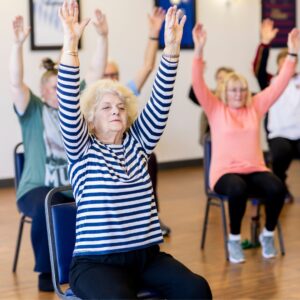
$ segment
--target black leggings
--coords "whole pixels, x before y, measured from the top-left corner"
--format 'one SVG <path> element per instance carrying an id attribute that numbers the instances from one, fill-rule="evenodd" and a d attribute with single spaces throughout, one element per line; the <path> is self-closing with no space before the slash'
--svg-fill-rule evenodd
<path id="1" fill-rule="evenodd" d="M 25 215 L 32 218 L 31 231 L 31 240 L 34 253 L 35 261 L 35 266 L 34 270 L 37 272 L 50 273 L 51 271 L 49 252 L 47 233 L 46 225 L 45 212 L 45 199 L 48 192 L 53 188 L 49 187 L 40 187 L 33 189 L 20 198 L 17 203 L 20 211 Z M 54 197 L 53 201 L 59 203 L 75 201 L 72 198 L 68 197 L 61 193 L 56 193 Z"/>
<path id="2" fill-rule="evenodd" d="M 206 280 L 202 277 L 192 272 L 182 264 L 176 260 L 170 255 L 160 251 L 158 245 L 146 248 L 128 252 L 94 256 L 77 256 L 73 258 L 70 271 L 70 285 L 76 296 L 82 299 L 137 299 L 138 290 L 142 287 L 155 291 L 164 299 L 211 299 L 212 296 L 210 288 Z"/>
<path id="3" fill-rule="evenodd" d="M 277 137 L 279 138 L 274 138 L 269 140 L 269 146 L 272 158 L 272 167 L 274 174 L 278 176 L 286 186 L 285 182 L 287 177 L 286 173 L 292 161 L 296 157 L 300 157 L 300 140 L 291 140 L 284 138 Z"/>
<path id="4" fill-rule="evenodd" d="M 229 213 L 230 221 L 230 232 L 233 234 L 240 234 L 241 228 L 241 224 L 246 208 L 247 200 L 249 196 L 262 197 L 265 205 L 266 222 L 265 226 L 267 230 L 272 231 L 274 230 L 277 224 L 278 218 L 284 203 L 285 189 L 283 184 L 280 179 L 270 172 L 255 172 L 247 175 L 237 174 L 225 174 L 218 180 L 214 188 L 217 193 L 228 196 Z"/>

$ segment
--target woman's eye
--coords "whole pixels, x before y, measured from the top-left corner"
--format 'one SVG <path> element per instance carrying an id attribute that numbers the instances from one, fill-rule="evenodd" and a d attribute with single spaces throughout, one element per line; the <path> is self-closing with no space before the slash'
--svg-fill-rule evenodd
<path id="1" fill-rule="evenodd" d="M 105 110 L 109 109 L 109 106 L 106 106 L 101 109 Z"/>

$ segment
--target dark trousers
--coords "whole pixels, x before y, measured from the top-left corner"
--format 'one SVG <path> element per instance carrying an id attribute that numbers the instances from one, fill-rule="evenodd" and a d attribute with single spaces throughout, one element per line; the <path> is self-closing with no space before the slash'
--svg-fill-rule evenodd
<path id="1" fill-rule="evenodd" d="M 300 157 L 300 140 L 291 140 L 284 138 L 274 138 L 269 140 L 269 146 L 272 158 L 272 167 L 274 174 L 278 176 L 286 186 L 285 182 L 287 177 L 287 171 L 292 161 L 296 157 Z"/>
<path id="2" fill-rule="evenodd" d="M 265 226 L 267 230 L 272 231 L 274 230 L 277 224 L 278 218 L 284 203 L 285 193 L 285 189 L 283 184 L 279 178 L 270 172 L 255 172 L 247 175 L 237 174 L 225 174 L 218 180 L 214 188 L 217 193 L 228 196 L 229 213 L 230 221 L 230 232 L 233 234 L 240 234 L 241 228 L 241 222 L 246 210 L 247 199 L 251 196 L 262 198 L 265 206 L 266 222 Z"/>
<path id="3" fill-rule="evenodd" d="M 17 203 L 20 211 L 25 215 L 32 219 L 31 232 L 31 240 L 34 253 L 35 260 L 35 264 L 34 271 L 44 273 L 50 273 L 51 271 L 49 252 L 46 224 L 45 213 L 45 199 L 48 192 L 53 188 L 49 187 L 39 187 L 30 191 L 24 195 L 19 199 Z M 72 199 L 58 192 L 54 197 L 54 202 L 60 203 L 73 201 Z"/>
<path id="4" fill-rule="evenodd" d="M 164 299 L 211 299 L 212 296 L 210 288 L 206 280 L 202 277 L 192 272 L 182 264 L 176 260 L 170 255 L 159 251 L 159 246 L 148 247 L 148 248 L 127 252 L 104 255 L 92 256 L 80 256 L 74 257 L 71 265 L 70 276 L 70 284 L 75 295 L 83 299 L 136 299 L 138 290 L 143 287 L 150 289 L 156 292 Z"/>
<path id="5" fill-rule="evenodd" d="M 152 184 L 153 188 L 155 201 L 157 209 L 158 211 L 159 209 L 158 197 L 157 192 L 157 180 L 158 166 L 157 159 L 155 153 L 152 153 L 149 158 L 148 163 L 148 170 Z"/>

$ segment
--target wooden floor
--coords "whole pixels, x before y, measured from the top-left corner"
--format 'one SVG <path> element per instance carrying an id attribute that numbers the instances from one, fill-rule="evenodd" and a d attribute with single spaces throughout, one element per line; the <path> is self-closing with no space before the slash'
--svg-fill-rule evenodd
<path id="1" fill-rule="evenodd" d="M 200 236 L 204 212 L 205 199 L 203 189 L 202 168 L 184 168 L 159 172 L 159 187 L 161 218 L 172 230 L 171 236 L 165 240 L 162 249 L 170 253 L 185 264 L 195 272 L 201 274 L 209 281 L 215 299 L 300 299 L 300 199 L 300 161 L 292 163 L 288 182 L 291 190 L 296 197 L 296 201 L 292 204 L 286 204 L 282 213 L 281 217 L 286 249 L 286 255 L 272 260 L 262 260 L 260 249 L 245 250 L 246 263 L 238 265 L 231 264 L 225 261 L 220 213 L 219 208 L 213 208 L 211 212 L 205 251 L 200 250 Z M 37 288 L 37 276 L 33 271 L 33 256 L 30 243 L 29 229 L 31 225 L 25 225 L 25 229 L 17 273 L 13 274 L 11 270 L 17 232 L 19 217 L 15 204 L 15 194 L 13 189 L 0 189 L 0 299 L 58 299 L 53 293 L 38 293 Z M 243 224 L 243 238 L 249 237 L 250 225 L 250 209 L 248 209 Z"/>

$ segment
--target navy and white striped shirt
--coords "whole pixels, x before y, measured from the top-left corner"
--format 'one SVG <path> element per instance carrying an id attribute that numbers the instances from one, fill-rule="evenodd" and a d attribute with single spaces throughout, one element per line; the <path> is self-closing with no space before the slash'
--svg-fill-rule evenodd
<path id="1" fill-rule="evenodd" d="M 74 255 L 98 255 L 117 252 L 124 252 L 146 247 L 162 242 L 162 236 L 153 194 L 153 188 L 147 168 L 147 162 L 149 156 L 158 142 L 165 128 L 172 99 L 177 67 L 177 63 L 170 63 L 162 57 L 160 65 L 154 82 L 150 99 L 137 119 L 125 134 L 121 145 L 101 143 L 95 136 L 89 135 L 87 125 L 80 111 L 79 98 L 80 93 L 79 86 L 79 68 L 60 65 L 58 77 L 57 91 L 60 104 L 59 106 L 60 124 L 69 163 L 69 175 L 77 205 L 76 232 L 76 239 Z"/>

